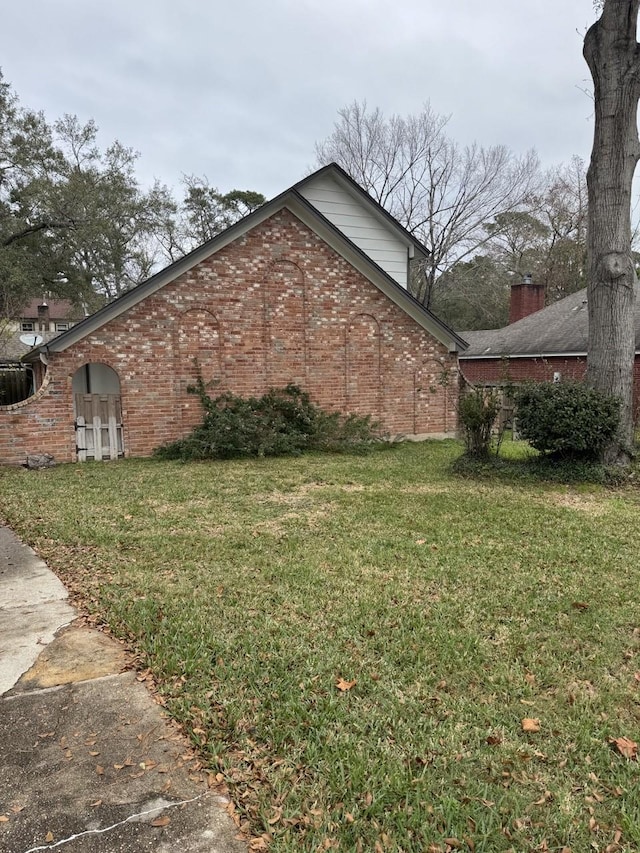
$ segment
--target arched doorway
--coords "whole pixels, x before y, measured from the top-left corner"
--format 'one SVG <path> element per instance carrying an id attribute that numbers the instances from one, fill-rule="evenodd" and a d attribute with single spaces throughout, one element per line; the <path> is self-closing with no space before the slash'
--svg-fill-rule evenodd
<path id="1" fill-rule="evenodd" d="M 120 381 L 117 373 L 107 365 L 99 363 L 87 363 L 78 369 L 73 377 L 72 386 L 74 401 L 77 461 L 115 459 L 124 456 L 124 450 L 120 388 Z"/>

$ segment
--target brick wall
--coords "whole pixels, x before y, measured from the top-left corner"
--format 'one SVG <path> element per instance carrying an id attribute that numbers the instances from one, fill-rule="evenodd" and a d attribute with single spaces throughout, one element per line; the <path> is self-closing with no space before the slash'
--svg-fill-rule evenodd
<path id="1" fill-rule="evenodd" d="M 562 380 L 583 381 L 586 371 L 586 356 L 563 357 L 558 356 L 545 358 L 541 357 L 502 359 L 460 359 L 460 371 L 462 378 L 473 384 L 492 384 L 510 381 L 521 382 L 529 380 L 538 381 L 553 381 L 555 372 L 559 372 Z M 640 419 L 640 357 L 636 356 L 634 367 L 634 408 L 636 424 Z"/>
<path id="2" fill-rule="evenodd" d="M 269 388 L 295 382 L 306 388 L 317 403 L 332 410 L 373 414 L 390 433 L 441 435 L 455 433 L 458 378 L 456 358 L 287 210 L 281 211 L 62 353 L 51 354 L 45 384 L 34 398 L 12 407 L 0 408 L 0 462 L 21 463 L 28 452 L 52 452 L 58 461 L 75 460 L 75 442 L 72 385 L 73 374 L 85 363 L 107 363 L 120 376 L 126 456 L 148 456 L 156 446 L 186 434 L 201 417 L 199 400 L 186 392 L 196 375 L 193 361 L 196 357 L 205 379 L 241 395 L 262 394 Z"/>

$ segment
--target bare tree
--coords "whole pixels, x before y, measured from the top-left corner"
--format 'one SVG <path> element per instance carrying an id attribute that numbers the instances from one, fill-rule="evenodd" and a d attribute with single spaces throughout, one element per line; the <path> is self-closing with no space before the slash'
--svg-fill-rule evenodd
<path id="1" fill-rule="evenodd" d="M 631 251 L 631 197 L 633 176 L 640 152 L 637 124 L 637 109 L 640 96 L 640 46 L 637 41 L 637 25 L 640 0 L 606 0 L 598 5 L 602 13 L 585 35 L 583 53 L 593 78 L 595 122 L 592 155 L 587 175 L 588 195 L 588 227 L 587 250 L 589 328 L 587 380 L 592 387 L 617 396 L 621 399 L 621 424 L 616 441 L 607 451 L 607 460 L 628 464 L 633 436 L 633 371 L 635 344 L 634 309 L 636 276 Z"/>
<path id="2" fill-rule="evenodd" d="M 339 111 L 339 119 L 329 137 L 315 146 L 318 166 L 335 161 L 429 249 L 429 258 L 414 285 L 415 295 L 428 307 L 431 301 L 435 281 L 455 263 L 470 258 L 490 239 L 484 224 L 503 213 L 517 209 L 528 201 L 539 180 L 538 158 L 533 151 L 519 159 L 503 146 L 485 148 L 475 144 L 461 148 L 445 134 L 448 118 L 435 114 L 428 103 L 419 115 L 385 117 L 379 108 L 369 112 L 366 103 L 355 102 Z"/>

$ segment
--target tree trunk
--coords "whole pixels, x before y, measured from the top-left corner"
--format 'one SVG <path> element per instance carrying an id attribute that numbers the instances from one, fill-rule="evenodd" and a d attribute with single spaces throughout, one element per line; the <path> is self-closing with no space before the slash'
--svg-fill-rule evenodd
<path id="1" fill-rule="evenodd" d="M 637 125 L 637 108 L 640 95 L 640 55 L 636 37 L 640 0 L 605 0 L 601 17 L 586 33 L 583 54 L 593 77 L 595 122 L 593 150 L 587 175 L 588 204 L 587 258 L 589 335 L 587 365 L 587 382 L 593 388 L 619 397 L 621 401 L 621 423 L 616 440 L 606 453 L 606 461 L 628 464 L 633 437 L 633 371 L 635 348 L 634 302 L 636 277 L 631 254 L 631 195 L 633 175 L 640 153 Z"/>

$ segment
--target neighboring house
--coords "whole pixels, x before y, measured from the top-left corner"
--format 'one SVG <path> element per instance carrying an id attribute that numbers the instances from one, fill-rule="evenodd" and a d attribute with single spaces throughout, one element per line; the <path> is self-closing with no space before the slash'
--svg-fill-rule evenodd
<path id="1" fill-rule="evenodd" d="M 33 348 L 33 340 L 39 338 L 45 342 L 70 328 L 85 316 L 83 309 L 73 305 L 69 300 L 54 300 L 44 297 L 40 299 L 33 299 L 20 309 L 20 313 L 13 317 L 9 317 L 2 321 L 0 335 L 0 363 L 19 359 Z"/>
<path id="2" fill-rule="evenodd" d="M 0 321 L 0 403 L 9 404 L 23 399 L 32 389 L 33 381 L 32 370 L 20 361 L 35 345 L 49 341 L 58 334 L 69 329 L 85 315 L 82 309 L 75 306 L 68 300 L 51 300 L 44 296 L 41 300 L 33 299 L 20 309 L 20 313 L 13 317 L 9 317 Z"/>
<path id="3" fill-rule="evenodd" d="M 544 287 L 534 284 L 528 276 L 523 282 L 512 287 L 511 296 L 510 325 L 500 329 L 460 333 L 469 344 L 468 349 L 459 355 L 460 370 L 464 379 L 475 385 L 500 386 L 508 382 L 582 380 L 586 370 L 588 328 L 587 289 L 578 291 L 544 308 Z M 634 371 L 634 408 L 638 411 L 640 399 L 640 290 L 636 285 L 635 323 L 636 329 L 636 357 Z"/>
<path id="4" fill-rule="evenodd" d="M 159 445 L 186 435 L 201 418 L 200 402 L 187 391 L 199 371 L 214 393 L 226 390 L 242 395 L 260 395 L 270 388 L 295 383 L 306 389 L 317 404 L 335 411 L 372 415 L 388 433 L 422 436 L 454 435 L 457 427 L 458 353 L 467 344 L 407 292 L 409 262 L 425 257 L 426 250 L 336 165 L 330 165 L 307 177 L 196 250 L 52 340 L 36 348 L 26 358 L 35 371 L 37 392 L 22 403 L 0 408 L 0 462 L 20 463 L 33 452 L 49 452 L 60 462 L 89 458 L 148 455 Z"/>

